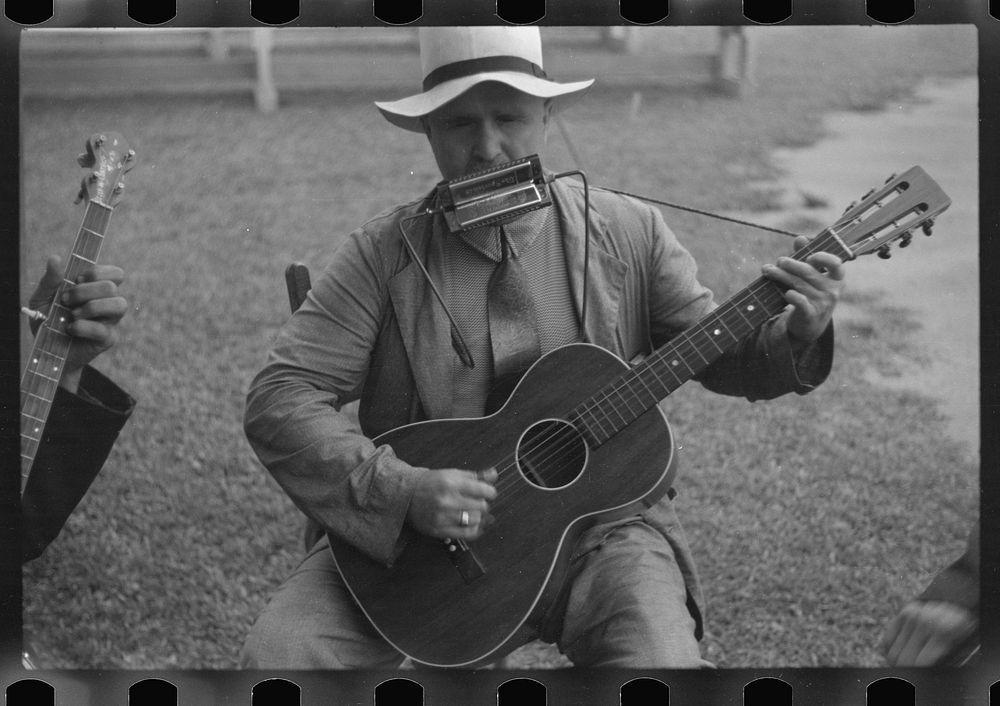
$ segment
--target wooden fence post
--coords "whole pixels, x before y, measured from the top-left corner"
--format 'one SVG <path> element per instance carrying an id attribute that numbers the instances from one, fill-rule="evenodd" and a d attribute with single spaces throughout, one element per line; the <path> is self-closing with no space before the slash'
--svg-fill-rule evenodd
<path id="1" fill-rule="evenodd" d="M 220 62 L 228 59 L 228 47 L 223 35 L 223 30 L 216 28 L 208 29 L 208 35 L 206 45 L 208 55 L 211 60 L 215 62 Z"/>
<path id="2" fill-rule="evenodd" d="M 273 38 L 273 28 L 253 28 L 252 40 L 255 56 L 256 71 L 255 100 L 258 110 L 265 112 L 272 112 L 278 107 L 278 96 L 273 76 L 272 60 Z"/>
<path id="3" fill-rule="evenodd" d="M 753 55 L 749 45 L 749 40 L 746 33 L 742 27 L 724 27 L 720 29 L 719 46 L 715 64 L 715 74 L 714 78 L 717 88 L 727 94 L 735 96 L 742 95 L 748 92 L 752 81 Z"/>

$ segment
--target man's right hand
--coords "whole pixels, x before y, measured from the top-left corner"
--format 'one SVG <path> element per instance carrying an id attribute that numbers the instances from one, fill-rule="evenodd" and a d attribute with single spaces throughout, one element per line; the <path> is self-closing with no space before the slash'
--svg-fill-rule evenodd
<path id="1" fill-rule="evenodd" d="M 495 499 L 497 492 L 493 485 L 498 477 L 497 471 L 491 468 L 485 471 L 475 472 L 456 469 L 440 469 L 421 474 L 413 494 L 407 516 L 408 523 L 418 531 L 432 537 L 471 540 L 477 539 L 494 520 L 489 513 L 489 503 Z"/>
<path id="2" fill-rule="evenodd" d="M 956 651 L 963 647 L 975 633 L 978 621 L 976 615 L 961 606 L 941 601 L 911 601 L 900 612 L 887 628 L 880 645 L 890 666 L 923 667 L 945 664 L 948 659 L 957 657 Z"/>

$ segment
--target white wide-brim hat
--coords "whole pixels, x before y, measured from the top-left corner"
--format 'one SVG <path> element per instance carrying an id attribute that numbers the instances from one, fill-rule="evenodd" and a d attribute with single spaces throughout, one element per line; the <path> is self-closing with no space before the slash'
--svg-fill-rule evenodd
<path id="1" fill-rule="evenodd" d="M 540 31 L 538 27 L 479 26 L 475 27 L 423 27 L 418 30 L 423 81 L 423 92 L 403 99 L 375 103 L 385 118 L 395 125 L 411 131 L 423 132 L 420 119 L 481 82 L 498 81 L 530 95 L 554 100 L 554 109 L 561 109 L 570 99 L 578 97 L 593 83 L 593 79 L 575 82 L 561 83 L 549 80 L 543 69 Z"/>

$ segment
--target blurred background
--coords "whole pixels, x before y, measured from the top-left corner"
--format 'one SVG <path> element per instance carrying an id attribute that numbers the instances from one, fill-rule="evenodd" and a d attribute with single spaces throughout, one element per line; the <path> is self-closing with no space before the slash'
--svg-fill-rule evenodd
<path id="1" fill-rule="evenodd" d="M 705 657 L 721 667 L 877 666 L 880 631 L 900 607 L 960 552 L 978 507 L 978 408 L 968 397 L 978 389 L 975 27 L 797 27 L 543 28 L 546 70 L 556 79 L 598 78 L 588 97 L 553 124 L 542 163 L 552 170 L 582 167 L 591 182 L 814 235 L 855 199 L 893 173 L 921 163 L 955 201 L 934 232 L 888 262 L 872 259 L 848 270 L 848 292 L 837 321 L 837 352 L 831 379 L 812 394 L 753 405 L 684 387 L 665 402 L 683 462 L 677 502 L 707 591 Z M 72 203 L 85 172 L 74 161 L 90 134 L 111 129 L 124 135 L 138 154 L 100 259 L 126 269 L 125 293 L 132 305 L 119 344 L 96 364 L 139 401 L 107 464 L 55 543 L 24 571 L 24 632 L 39 666 L 58 668 L 232 668 L 251 620 L 301 556 L 302 518 L 253 456 L 241 431 L 244 393 L 289 311 L 282 270 L 300 260 L 318 274 L 344 236 L 374 215 L 428 191 L 439 177 L 424 138 L 391 127 L 371 103 L 417 92 L 420 76 L 414 29 L 25 30 L 21 43 L 23 236 L 21 292 L 27 298 L 49 254 L 68 255 L 84 208 Z M 665 207 L 663 216 L 700 263 L 702 278 L 722 299 L 758 276 L 759 265 L 791 250 L 790 238 Z M 511 655 L 510 667 L 566 667 L 555 648 L 536 642 Z M 944 318 L 925 300 L 930 292 L 958 313 Z M 941 362 L 958 356 L 963 363 L 940 374 Z M 954 264 L 928 273 L 926 262 Z"/>

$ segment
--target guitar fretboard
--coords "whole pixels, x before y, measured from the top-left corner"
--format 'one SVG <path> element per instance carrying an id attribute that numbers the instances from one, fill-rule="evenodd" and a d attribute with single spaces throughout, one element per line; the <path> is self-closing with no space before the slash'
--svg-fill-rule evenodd
<path id="1" fill-rule="evenodd" d="M 92 199 L 88 204 L 82 224 L 65 270 L 62 283 L 58 288 L 46 319 L 39 328 L 21 380 L 21 450 L 22 490 L 37 452 L 70 347 L 71 339 L 65 328 L 71 322 L 70 310 L 61 304 L 61 296 L 67 284 L 73 285 L 86 266 L 97 262 L 113 209 Z"/>
<path id="2" fill-rule="evenodd" d="M 649 355 L 646 359 L 576 407 L 569 418 L 581 429 L 592 448 L 603 444 L 686 382 L 701 372 L 772 317 L 782 311 L 787 304 L 781 287 L 773 281 L 762 277 L 730 298 L 707 316 Z M 791 256 L 801 260 L 816 252 L 827 251 L 848 259 L 854 256 L 829 229 Z"/>

